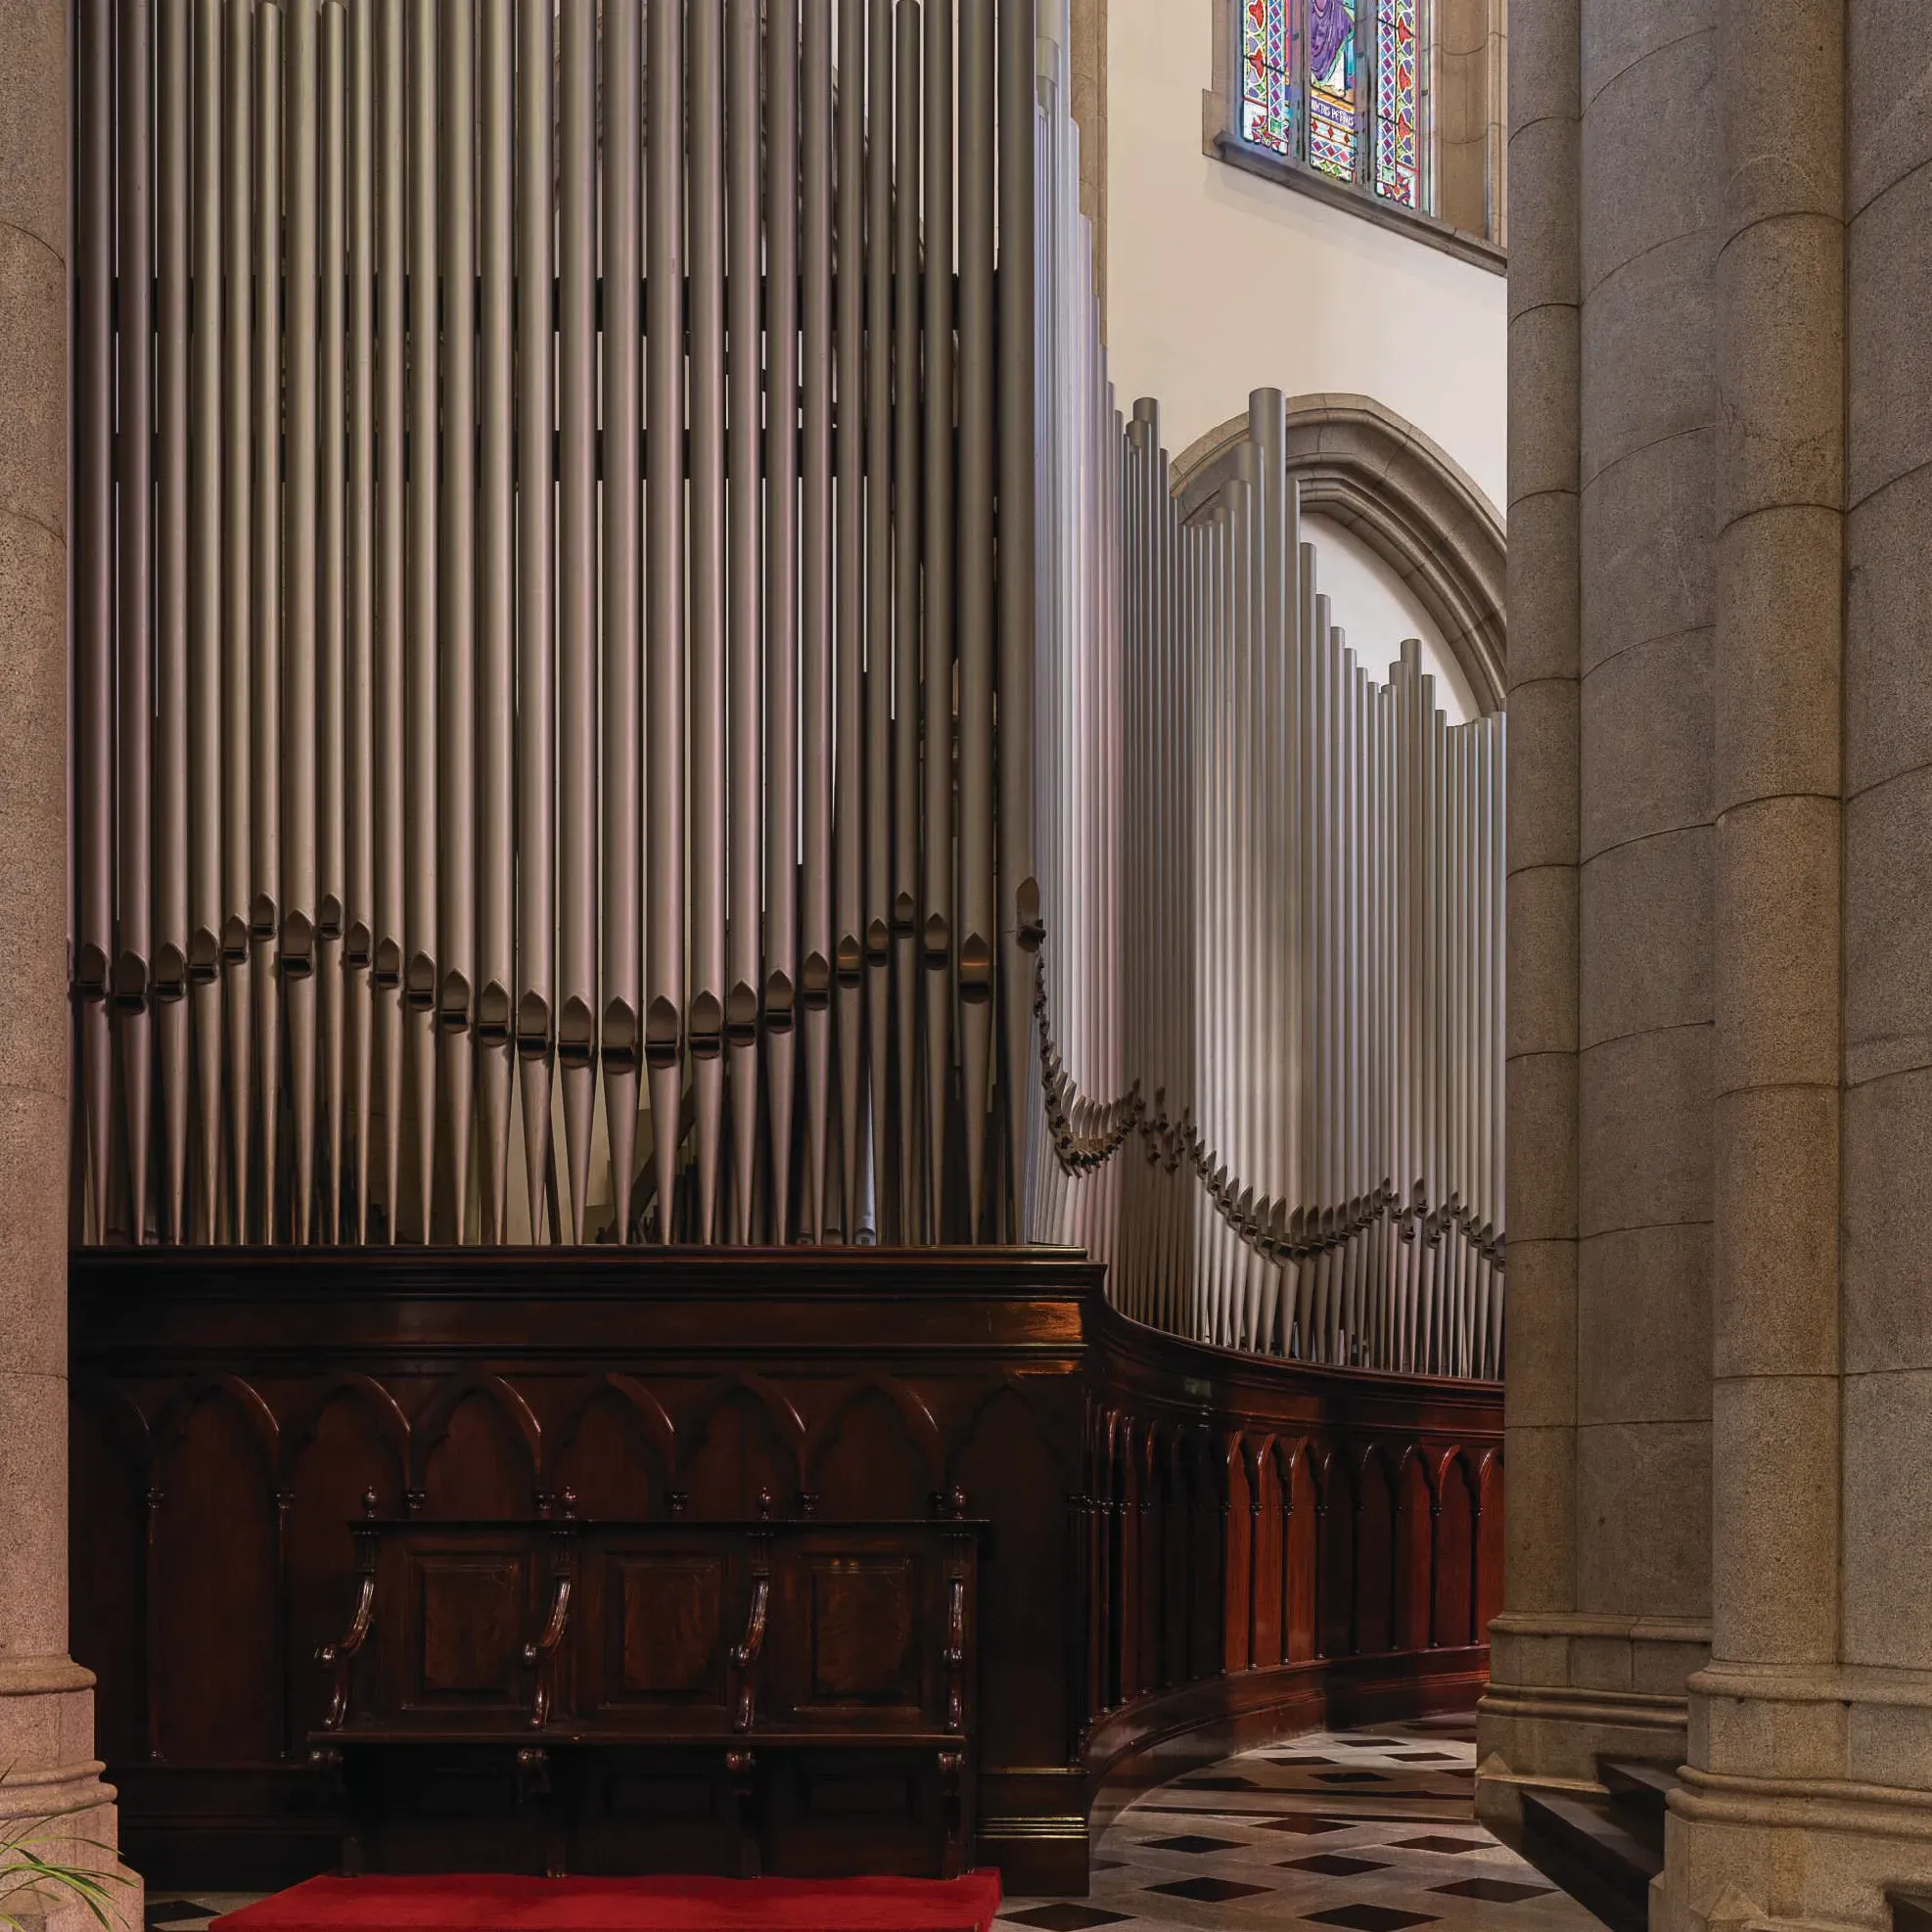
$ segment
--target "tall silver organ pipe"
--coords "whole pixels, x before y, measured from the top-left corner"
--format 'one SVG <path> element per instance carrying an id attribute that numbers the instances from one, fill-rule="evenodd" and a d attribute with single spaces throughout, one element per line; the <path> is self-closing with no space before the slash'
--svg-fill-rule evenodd
<path id="1" fill-rule="evenodd" d="M 1079 146 L 1057 72 L 1041 75 L 1036 318 L 1038 444 L 1036 727 L 1033 812 L 1043 939 L 1035 961 L 1042 1142 L 1025 1223 L 1035 1238 L 1077 1243 L 1109 1260 L 1111 1293 L 1127 1313 L 1211 1343 L 1390 1370 L 1495 1376 L 1501 1367 L 1503 1255 L 1501 1172 L 1503 717 L 1448 723 L 1416 640 L 1375 652 L 1337 628 L 1299 526 L 1279 392 L 1251 396 L 1246 436 L 1218 465 L 1219 485 L 1183 519 L 1151 400 L 1121 416 L 1107 379 L 1079 186 Z M 1064 44 L 1049 14 L 1041 45 Z"/>
<path id="2" fill-rule="evenodd" d="M 74 789 L 77 1237 L 89 1242 L 1056 1241 L 1096 1252 L 1127 1313 L 1228 1346 L 1401 1369 L 1494 1374 L 1501 1352 L 1502 718 L 1448 723 L 1417 644 L 1342 635 L 1300 524 L 1279 394 L 1252 396 L 1247 431 L 1183 515 L 1152 401 L 1124 408 L 1108 378 L 1067 92 L 1065 0 L 698 0 L 617 9 L 551 0 L 85 0 L 78 15 Z"/>

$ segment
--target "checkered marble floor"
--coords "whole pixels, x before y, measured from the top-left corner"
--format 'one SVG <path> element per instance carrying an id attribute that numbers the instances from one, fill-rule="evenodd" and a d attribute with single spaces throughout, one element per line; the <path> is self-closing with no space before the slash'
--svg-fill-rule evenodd
<path id="1" fill-rule="evenodd" d="M 1046 1932 L 1081 1932 L 1102 1927 L 1279 1928 L 1334 1927 L 1353 1932 L 1602 1932 L 1601 1923 L 1473 1821 L 1474 1733 L 1470 1718 L 1444 1718 L 1357 1732 L 1314 1733 L 1236 1757 L 1149 1791 L 1120 1815 L 1095 1848 L 1091 1896 L 1082 1902 L 1008 1900 L 995 1925 Z"/>
<path id="2" fill-rule="evenodd" d="M 1336 1927 L 1345 1932 L 1603 1932 L 1600 1923 L 1473 1821 L 1474 1724 L 1466 1718 L 1445 1718 L 1358 1732 L 1316 1733 L 1251 1752 L 1155 1788 L 1120 1815 L 1095 1849 L 1091 1896 L 1084 1901 L 1008 1901 L 995 1924 L 1043 1932 L 1082 1932 L 1099 1927 L 1277 1928 Z M 155 1932 L 203 1932 L 210 1916 L 248 1903 L 253 1894 L 150 1895 L 147 1925 Z"/>

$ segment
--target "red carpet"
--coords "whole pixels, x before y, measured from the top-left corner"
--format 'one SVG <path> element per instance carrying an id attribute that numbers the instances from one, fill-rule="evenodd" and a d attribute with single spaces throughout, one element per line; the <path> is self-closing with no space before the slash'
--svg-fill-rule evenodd
<path id="1" fill-rule="evenodd" d="M 980 1868 L 949 1882 L 883 1877 L 841 1880 L 730 1880 L 699 1877 L 577 1878 L 549 1879 L 505 1875 L 317 1877 L 211 1922 L 221 1932 L 988 1932 L 1001 1897 L 998 1871 Z"/>

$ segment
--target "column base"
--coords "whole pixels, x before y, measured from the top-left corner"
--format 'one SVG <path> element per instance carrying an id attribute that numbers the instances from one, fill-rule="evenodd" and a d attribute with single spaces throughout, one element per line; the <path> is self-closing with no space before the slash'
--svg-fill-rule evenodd
<path id="1" fill-rule="evenodd" d="M 1524 1787 L 1601 1791 L 1597 1760 L 1611 1756 L 1680 1764 L 1686 1755 L 1688 1717 L 1687 1679 L 1709 1657 L 1709 1626 L 1698 1622 L 1585 1615 L 1538 1616 L 1507 1613 L 1491 1623 L 1492 1685 L 1478 1707 L 1476 1810 L 1485 1822 L 1518 1824 Z"/>
<path id="2" fill-rule="evenodd" d="M 115 1790 L 102 1781 L 103 1763 L 94 1758 L 93 1675 L 65 1657 L 0 1658 L 0 1831 L 15 1832 L 25 1820 L 50 1820 L 46 1835 L 34 1839 L 35 1850 L 108 1876 L 109 1910 L 117 1926 L 136 1932 L 144 1925 L 144 1889 L 140 1878 L 118 1862 Z M 0 1910 L 42 1932 L 79 1932 L 98 1923 L 84 1901 L 58 1888 L 44 1886 L 0 1898 Z M 0 1851 L 0 1870 L 10 1862 Z"/>
<path id="3" fill-rule="evenodd" d="M 1887 1891 L 1919 1883 L 1932 1867 L 1932 1672 L 1821 1667 L 1755 1670 L 1722 1665 L 1690 1679 L 1690 1752 L 1666 1818 L 1667 1868 L 1652 1885 L 1652 1932 L 1758 1932 L 1758 1928 L 1887 1928 L 1893 1921 Z"/>

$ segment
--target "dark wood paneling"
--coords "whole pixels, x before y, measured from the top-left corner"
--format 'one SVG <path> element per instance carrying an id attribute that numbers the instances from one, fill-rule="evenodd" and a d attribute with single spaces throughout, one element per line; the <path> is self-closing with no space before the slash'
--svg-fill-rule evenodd
<path id="1" fill-rule="evenodd" d="M 1083 1490 L 1075 1506 L 1088 1627 L 1082 1731 L 1103 1813 L 1138 1785 L 1280 1729 L 1472 1704 L 1488 1675 L 1483 1631 L 1499 1606 L 1501 1566 L 1501 1401 L 1495 1385 L 1311 1368 L 1219 1351 L 1142 1329 L 1108 1311 L 1098 1318 Z"/>
<path id="2" fill-rule="evenodd" d="M 72 1262 L 74 1654 L 100 1674 L 100 1735 L 134 1858 L 156 1883 L 281 1883 L 333 1861 L 339 1821 L 303 1749 L 326 1701 L 314 1646 L 340 1633 L 355 1583 L 348 1524 L 372 1490 L 381 1515 L 515 1522 L 575 1502 L 584 1519 L 888 1521 L 929 1516 L 954 1487 L 990 1529 L 979 1600 L 978 1848 L 1018 1892 L 1082 1889 L 1088 1799 L 1111 1765 L 1136 1762 L 1195 1726 L 1212 1738 L 1357 1701 L 1472 1695 L 1486 1653 L 1449 1647 L 1500 1605 L 1500 1393 L 1494 1387 L 1312 1369 L 1202 1348 L 1140 1328 L 1104 1308 L 1098 1267 L 1059 1251 L 602 1251 L 88 1252 Z M 901 1798 L 844 1762 L 787 1771 L 771 1828 L 797 1870 L 865 1863 L 866 1817 L 898 1804 L 913 1835 L 929 1833 L 944 1795 L 929 1783 Z M 601 1604 L 605 1695 L 722 1695 L 719 1659 L 696 1655 L 668 1592 Z M 581 1868 L 631 1855 L 646 1792 L 677 1772 L 645 1754 L 580 1797 Z M 833 1637 L 825 1693 L 890 1713 L 892 1678 L 933 1663 L 859 1655 Z M 732 1793 L 706 1788 L 683 1828 L 654 1826 L 669 1863 L 729 1855 Z M 436 1771 L 452 1839 L 464 1818 L 460 1766 Z M 1371 1449 L 1384 1493 L 1360 1534 L 1360 1470 Z M 1379 1661 L 1356 1655 L 1361 1638 L 1401 1647 Z"/>

